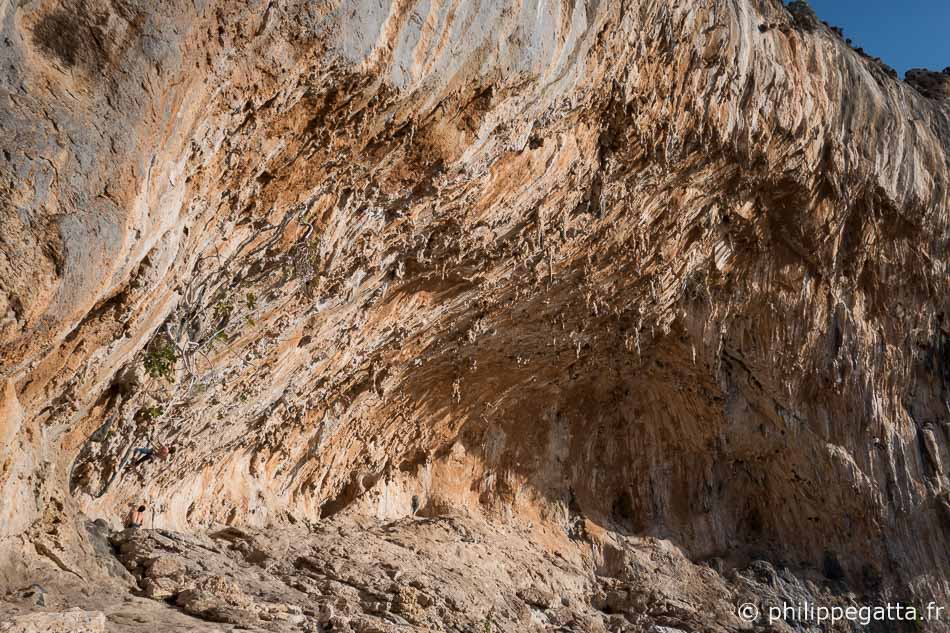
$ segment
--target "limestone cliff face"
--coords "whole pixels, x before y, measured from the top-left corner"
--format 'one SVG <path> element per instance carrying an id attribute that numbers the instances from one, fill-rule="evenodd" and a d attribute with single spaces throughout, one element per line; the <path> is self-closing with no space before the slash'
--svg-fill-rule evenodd
<path id="1" fill-rule="evenodd" d="M 28 578 L 33 552 L 85 578 L 97 574 L 79 515 L 119 522 L 132 503 L 148 501 L 151 525 L 193 534 L 214 527 L 314 526 L 340 515 L 386 520 L 466 514 L 495 525 L 528 525 L 552 548 L 576 548 L 596 566 L 634 539 L 656 536 L 695 562 L 716 557 L 736 566 L 760 558 L 822 573 L 858 591 L 950 599 L 950 277 L 950 103 L 940 90 L 902 83 L 833 34 L 770 0 L 391 0 L 158 0 L 21 0 L 0 3 L 0 352 L 3 387 L 0 397 L 0 549 L 12 556 L 3 576 L 12 585 Z M 127 467 L 130 452 L 152 437 L 177 449 L 167 462 Z"/>

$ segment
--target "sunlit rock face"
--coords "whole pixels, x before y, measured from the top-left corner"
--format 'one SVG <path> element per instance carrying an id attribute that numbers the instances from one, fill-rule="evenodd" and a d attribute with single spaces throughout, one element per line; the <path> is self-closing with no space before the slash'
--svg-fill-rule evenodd
<path id="1" fill-rule="evenodd" d="M 0 381 L 0 544 L 3 584 L 19 588 L 43 573 L 66 584 L 102 577 L 115 584 L 142 582 L 144 568 L 114 569 L 109 548 L 91 536 L 87 518 L 119 526 L 132 504 L 147 503 L 147 526 L 195 535 L 222 528 L 317 529 L 345 518 L 366 524 L 461 515 L 519 547 L 566 553 L 572 566 L 566 577 L 627 577 L 630 561 L 657 547 L 675 550 L 679 566 L 717 560 L 666 593 L 729 603 L 728 570 L 764 560 L 871 597 L 950 598 L 950 286 L 948 282 L 950 105 L 935 72 L 900 82 L 827 29 L 771 0 L 392 0 L 160 0 L 24 0 L 0 4 Z M 129 465 L 150 438 L 175 449 L 167 460 Z M 594 589 L 563 580 L 558 591 L 594 605 Z M 499 607 L 496 625 L 520 631 L 518 609 Z M 697 607 L 694 626 L 739 625 Z M 470 620 L 480 627 L 492 598 L 475 594 Z M 599 613 L 643 612 L 635 602 Z"/>

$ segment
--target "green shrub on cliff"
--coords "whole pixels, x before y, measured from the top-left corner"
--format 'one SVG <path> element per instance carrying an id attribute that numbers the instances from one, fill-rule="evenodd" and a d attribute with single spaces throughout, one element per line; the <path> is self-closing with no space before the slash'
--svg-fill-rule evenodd
<path id="1" fill-rule="evenodd" d="M 144 367 L 149 376 L 158 379 L 173 379 L 174 375 L 174 367 L 177 360 L 177 356 L 174 346 L 166 339 L 160 339 L 152 342 L 147 350 L 143 360 Z"/>

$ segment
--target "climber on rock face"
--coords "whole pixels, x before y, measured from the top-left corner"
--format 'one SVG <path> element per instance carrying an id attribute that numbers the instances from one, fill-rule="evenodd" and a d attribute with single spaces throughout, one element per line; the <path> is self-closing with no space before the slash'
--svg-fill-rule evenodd
<path id="1" fill-rule="evenodd" d="M 154 447 L 138 447 L 133 450 L 133 457 L 137 455 L 142 455 L 139 459 L 132 464 L 136 467 L 147 461 L 158 459 L 163 461 L 176 451 L 174 448 L 168 448 L 156 440 Z"/>
<path id="2" fill-rule="evenodd" d="M 126 520 L 125 528 L 139 528 L 143 527 L 145 514 L 146 506 L 142 505 L 137 506 L 133 506 Z"/>

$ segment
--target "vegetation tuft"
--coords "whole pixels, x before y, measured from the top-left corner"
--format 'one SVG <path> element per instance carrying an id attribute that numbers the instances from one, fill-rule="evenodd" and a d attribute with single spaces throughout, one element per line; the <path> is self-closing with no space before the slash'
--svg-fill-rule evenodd
<path id="1" fill-rule="evenodd" d="M 174 368 L 175 364 L 178 359 L 174 346 L 165 338 L 163 337 L 152 342 L 149 347 L 144 357 L 144 367 L 149 376 L 158 379 L 174 379 Z"/>
<path id="2" fill-rule="evenodd" d="M 494 621 L 494 608 L 490 608 L 485 618 L 483 625 L 483 633 L 492 633 L 493 629 Z"/>
<path id="3" fill-rule="evenodd" d="M 148 406 L 143 406 L 136 412 L 135 417 L 141 421 L 150 422 L 155 420 L 161 416 L 164 412 L 164 410 L 161 406 L 155 405 Z"/>

